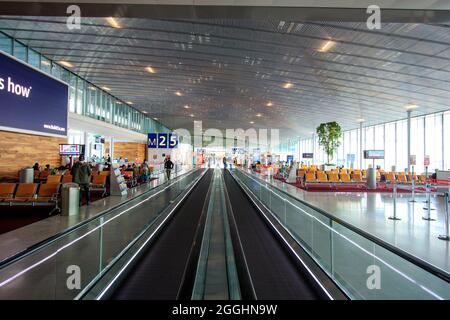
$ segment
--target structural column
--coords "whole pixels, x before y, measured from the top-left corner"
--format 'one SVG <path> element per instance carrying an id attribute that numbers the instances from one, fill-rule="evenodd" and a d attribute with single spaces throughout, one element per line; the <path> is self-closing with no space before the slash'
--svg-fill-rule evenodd
<path id="1" fill-rule="evenodd" d="M 412 112 L 411 110 L 407 110 L 407 156 L 408 172 L 411 172 L 410 158 L 411 152 L 411 112 Z"/>
<path id="2" fill-rule="evenodd" d="M 114 158 L 114 138 L 112 137 L 110 137 L 110 141 L 108 142 L 110 142 L 109 155 L 111 159 L 111 162 Z"/>
<path id="3" fill-rule="evenodd" d="M 359 169 L 363 170 L 363 144 L 362 140 L 363 136 L 362 131 L 363 133 L 363 123 L 364 122 L 360 121 L 360 131 L 359 148 L 359 152 L 360 164 Z"/>

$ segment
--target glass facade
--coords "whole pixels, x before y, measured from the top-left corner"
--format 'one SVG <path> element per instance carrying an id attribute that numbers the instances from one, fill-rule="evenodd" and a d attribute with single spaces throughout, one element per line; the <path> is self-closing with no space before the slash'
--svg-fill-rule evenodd
<path id="1" fill-rule="evenodd" d="M 74 113 L 92 118 L 141 133 L 146 134 L 149 132 L 170 132 L 170 129 L 141 112 L 102 89 L 92 84 L 44 56 L 5 34 L 0 31 L 0 50 L 5 52 L 65 82 L 69 85 L 69 112 Z"/>
<path id="2" fill-rule="evenodd" d="M 362 149 L 360 143 L 360 129 L 344 131 L 341 140 L 341 145 L 338 149 L 333 159 L 333 163 L 347 167 L 360 168 L 360 156 L 361 150 L 369 149 L 385 149 L 385 159 L 375 160 L 375 166 L 380 166 L 389 172 L 394 165 L 397 171 L 404 171 L 408 164 L 407 141 L 407 119 L 396 121 L 372 126 L 364 127 L 362 137 Z M 424 155 L 430 156 L 430 164 L 428 169 L 431 173 L 434 169 L 450 170 L 450 111 L 421 116 L 411 117 L 411 155 L 416 155 L 416 161 L 415 172 L 425 172 Z M 308 161 L 308 159 L 301 159 L 301 153 L 314 153 L 314 163 L 321 164 L 326 163 L 326 156 L 314 137 L 301 139 L 297 142 L 299 146 L 299 160 Z M 373 161 L 362 159 L 363 168 L 367 168 Z M 350 161 L 352 157 L 348 155 L 354 155 L 356 161 Z"/>

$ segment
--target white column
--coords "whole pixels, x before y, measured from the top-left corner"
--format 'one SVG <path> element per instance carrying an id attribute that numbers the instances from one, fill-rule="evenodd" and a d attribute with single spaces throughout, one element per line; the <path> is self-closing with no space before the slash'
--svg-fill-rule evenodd
<path id="1" fill-rule="evenodd" d="M 111 137 L 110 138 L 109 144 L 110 143 L 109 153 L 111 160 L 111 162 L 114 158 L 114 139 L 115 138 Z"/>
<path id="2" fill-rule="evenodd" d="M 411 166 L 409 162 L 410 157 L 411 153 L 411 110 L 407 110 L 407 156 L 408 172 L 411 172 Z M 397 169 L 398 171 L 398 168 Z"/>
<path id="3" fill-rule="evenodd" d="M 360 164 L 359 169 L 362 170 L 363 168 L 363 141 L 362 143 L 363 136 L 362 131 L 363 133 L 363 123 L 361 120 L 360 125 L 360 133 L 359 146 L 359 150 Z"/>

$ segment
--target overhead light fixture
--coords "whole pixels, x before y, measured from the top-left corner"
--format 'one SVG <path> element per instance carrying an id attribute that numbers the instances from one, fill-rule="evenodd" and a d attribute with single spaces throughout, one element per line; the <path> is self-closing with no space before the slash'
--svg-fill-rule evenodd
<path id="1" fill-rule="evenodd" d="M 262 117 L 262 114 L 259 113 L 255 115 L 258 117 Z"/>
<path id="2" fill-rule="evenodd" d="M 107 17 L 106 20 L 111 27 L 121 29 L 119 28 L 123 28 L 122 27 L 119 23 L 117 19 L 113 17 Z"/>
<path id="3" fill-rule="evenodd" d="M 406 111 L 407 110 L 411 110 L 419 108 L 418 107 L 418 105 L 414 104 L 409 104 L 405 106 Z"/>
<path id="4" fill-rule="evenodd" d="M 49 66 L 51 63 L 49 61 L 45 60 L 41 60 L 41 64 Z"/>
<path id="5" fill-rule="evenodd" d="M 365 119 L 361 118 L 357 119 L 356 121 L 360 123 L 365 121 Z"/>
<path id="6" fill-rule="evenodd" d="M 93 86 L 89 86 L 88 88 L 93 91 L 94 91 L 98 90 Z"/>
<path id="7" fill-rule="evenodd" d="M 326 52 L 333 47 L 336 43 L 333 41 L 329 40 L 317 51 L 322 52 Z"/>
<path id="8" fill-rule="evenodd" d="M 273 106 L 273 103 L 272 102 L 268 102 L 266 105 L 269 107 Z"/>
<path id="9" fill-rule="evenodd" d="M 175 95 L 179 96 L 183 96 L 183 95 L 180 91 L 176 91 L 175 94 Z"/>
<path id="10" fill-rule="evenodd" d="M 58 63 L 68 68 L 73 68 L 73 64 L 70 63 L 70 62 L 62 60 L 61 60 L 59 61 L 58 62 Z"/>
<path id="11" fill-rule="evenodd" d="M 140 111 L 145 114 L 147 114 L 147 111 L 145 110 Z"/>
<path id="12" fill-rule="evenodd" d="M 185 105 L 184 107 L 185 109 L 189 109 L 191 107 L 189 105 Z"/>
<path id="13" fill-rule="evenodd" d="M 155 74 L 156 72 L 155 68 L 151 66 L 149 66 L 145 68 L 146 71 L 152 74 Z"/>
<path id="14" fill-rule="evenodd" d="M 284 84 L 283 83 L 283 88 L 288 89 L 292 88 L 293 87 L 293 83 L 289 82 L 288 82 Z"/>
<path id="15" fill-rule="evenodd" d="M 194 117 L 194 114 L 190 114 L 190 117 Z"/>
<path id="16" fill-rule="evenodd" d="M 133 105 L 134 103 L 130 101 L 125 102 L 130 105 Z"/>
<path id="17" fill-rule="evenodd" d="M 120 101 L 116 101 L 116 104 L 120 104 L 119 105 L 123 103 Z"/>
<path id="18" fill-rule="evenodd" d="M 155 117 L 152 119 L 157 120 L 159 119 Z"/>
<path id="19" fill-rule="evenodd" d="M 107 91 L 111 91 L 111 88 L 107 87 L 108 86 L 106 86 L 100 87 L 104 90 Z"/>
<path id="20" fill-rule="evenodd" d="M 250 124 L 254 124 L 254 121 L 250 121 Z"/>

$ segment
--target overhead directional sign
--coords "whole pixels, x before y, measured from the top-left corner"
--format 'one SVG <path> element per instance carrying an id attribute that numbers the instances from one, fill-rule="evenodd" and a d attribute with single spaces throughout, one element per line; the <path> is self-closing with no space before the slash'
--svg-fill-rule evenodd
<path id="1" fill-rule="evenodd" d="M 177 148 L 179 142 L 178 135 L 174 133 L 148 133 L 148 148 L 157 148 L 162 149 L 173 148 Z"/>

